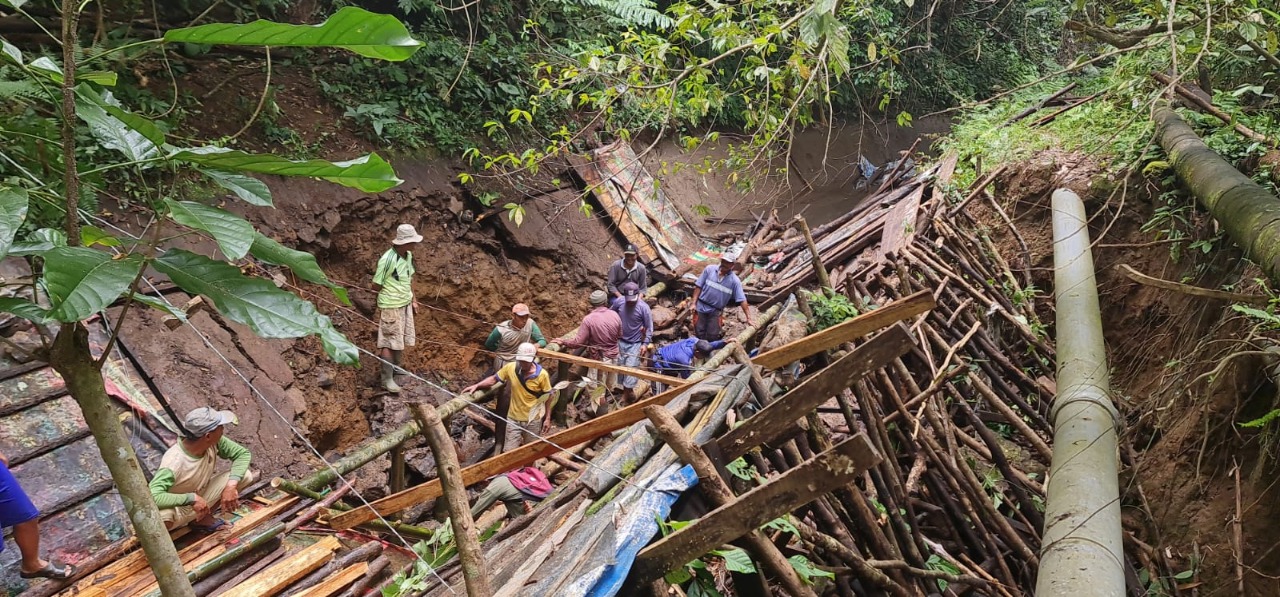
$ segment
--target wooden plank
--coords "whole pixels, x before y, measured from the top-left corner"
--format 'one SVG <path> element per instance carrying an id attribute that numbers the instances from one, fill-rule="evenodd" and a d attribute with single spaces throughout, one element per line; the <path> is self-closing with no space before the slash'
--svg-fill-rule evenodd
<path id="1" fill-rule="evenodd" d="M 548 359 L 561 361 L 603 371 L 608 371 L 656 382 L 661 382 L 672 387 L 682 385 L 686 383 L 684 379 L 635 368 L 611 364 L 566 353 L 556 352 L 540 348 L 537 352 L 538 356 Z"/>
<path id="2" fill-rule="evenodd" d="M 330 597 L 366 574 L 369 567 L 369 562 L 359 562 L 348 567 L 318 584 L 302 592 L 296 594 L 292 597 Z"/>
<path id="3" fill-rule="evenodd" d="M 730 462 L 741 456 L 755 446 L 775 441 L 788 435 L 792 428 L 792 422 L 802 418 L 832 396 L 837 395 L 860 378 L 885 366 L 910 350 L 914 340 L 904 326 L 898 325 L 880 334 L 835 362 L 807 378 L 787 393 L 721 437 L 716 443 L 723 461 Z"/>
<path id="4" fill-rule="evenodd" d="M 111 564 L 94 574 L 76 583 L 66 594 L 76 594 L 94 587 L 107 589 L 130 581 L 132 577 L 140 572 L 150 573 L 145 555 L 141 550 L 137 550 Z M 296 496 L 291 496 L 268 507 L 257 509 L 236 521 L 229 533 L 216 533 L 208 536 L 180 551 L 178 555 L 208 551 L 211 547 L 241 536 L 251 531 L 259 525 L 294 505 L 298 500 Z M 175 539 L 188 532 L 185 528 L 173 533 Z"/>
<path id="5" fill-rule="evenodd" d="M 341 545 L 335 536 L 329 535 L 261 572 L 227 592 L 222 597 L 271 597 L 311 572 L 333 558 L 334 553 Z"/>
<path id="6" fill-rule="evenodd" d="M 903 247 L 910 244 L 915 235 L 917 223 L 917 215 L 925 189 L 923 185 L 918 187 L 904 200 L 894 205 L 886 215 L 880 247 L 877 255 L 882 258 L 887 255 L 897 255 Z"/>
<path id="7" fill-rule="evenodd" d="M 735 502 L 719 507 L 687 526 L 648 546 L 637 555 L 633 577 L 641 584 L 657 579 L 720 546 L 743 536 L 767 522 L 808 503 L 819 496 L 849 483 L 882 460 L 864 434 L 857 434 L 829 450 L 740 496 Z"/>
<path id="8" fill-rule="evenodd" d="M 643 407 L 655 404 L 664 405 L 693 384 L 685 384 L 550 436 L 544 441 L 536 441 L 462 469 L 461 473 L 464 485 L 471 485 L 521 466 L 529 465 L 538 459 L 595 439 L 644 419 Z M 441 485 L 438 478 L 346 512 L 331 511 L 327 524 L 333 529 L 344 530 L 376 519 L 379 514 L 386 516 L 427 500 L 441 496 Z"/>
<path id="9" fill-rule="evenodd" d="M 789 343 L 759 355 L 752 360 L 754 364 L 771 369 L 776 369 L 812 355 L 835 347 L 863 336 L 875 330 L 928 311 L 935 307 L 935 302 L 931 292 L 923 290 L 861 315 L 845 322 Z"/>

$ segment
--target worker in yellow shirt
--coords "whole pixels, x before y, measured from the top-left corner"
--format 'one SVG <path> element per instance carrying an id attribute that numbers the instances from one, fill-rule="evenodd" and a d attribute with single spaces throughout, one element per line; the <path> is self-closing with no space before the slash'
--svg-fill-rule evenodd
<path id="1" fill-rule="evenodd" d="M 504 436 L 498 439 L 498 452 L 509 451 L 549 431 L 551 424 L 551 409 L 545 404 L 554 393 L 548 372 L 535 361 L 537 348 L 534 344 L 525 342 L 518 346 L 514 361 L 502 367 L 499 371 L 464 389 L 463 393 L 470 393 L 491 387 L 499 381 L 504 382 L 510 395 L 508 412 L 497 412 L 508 420 Z"/>

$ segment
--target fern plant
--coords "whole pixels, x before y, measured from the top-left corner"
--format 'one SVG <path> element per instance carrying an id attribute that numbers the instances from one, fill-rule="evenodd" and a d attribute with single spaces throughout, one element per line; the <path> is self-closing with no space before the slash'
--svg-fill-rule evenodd
<path id="1" fill-rule="evenodd" d="M 561 0 L 566 4 L 576 4 L 597 9 L 602 11 L 609 15 L 610 25 L 622 27 L 653 28 L 667 29 L 674 26 L 674 20 L 658 9 L 656 2 L 649 0 Z"/>

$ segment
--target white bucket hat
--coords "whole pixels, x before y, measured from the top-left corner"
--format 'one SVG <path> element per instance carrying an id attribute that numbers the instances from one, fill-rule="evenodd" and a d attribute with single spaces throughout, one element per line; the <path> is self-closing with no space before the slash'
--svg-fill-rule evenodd
<path id="1" fill-rule="evenodd" d="M 400 245 L 421 242 L 424 238 L 418 234 L 413 226 L 409 224 L 402 224 L 397 227 L 395 239 L 393 241 L 393 245 Z"/>

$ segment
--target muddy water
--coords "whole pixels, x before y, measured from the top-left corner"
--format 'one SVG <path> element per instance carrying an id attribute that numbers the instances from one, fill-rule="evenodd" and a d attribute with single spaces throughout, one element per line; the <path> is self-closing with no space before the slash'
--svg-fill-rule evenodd
<path id="1" fill-rule="evenodd" d="M 918 120 L 912 127 L 900 127 L 893 123 L 862 121 L 841 123 L 828 128 L 810 129 L 797 135 L 785 173 L 758 180 L 755 189 L 745 194 L 733 189 L 725 173 L 699 173 L 697 167 L 705 161 L 725 157 L 725 148 L 718 146 L 706 146 L 688 154 L 672 144 L 663 145 L 644 159 L 653 173 L 663 172 L 663 189 L 689 215 L 710 209 L 710 217 L 695 217 L 694 225 L 708 233 L 742 230 L 743 222 L 776 207 L 783 220 L 802 213 L 812 226 L 820 225 L 851 210 L 867 193 L 852 188 L 860 154 L 878 166 L 897 157 L 899 151 L 907 149 L 920 137 L 917 151 L 928 151 L 934 140 L 949 129 L 950 120 L 941 116 Z"/>

